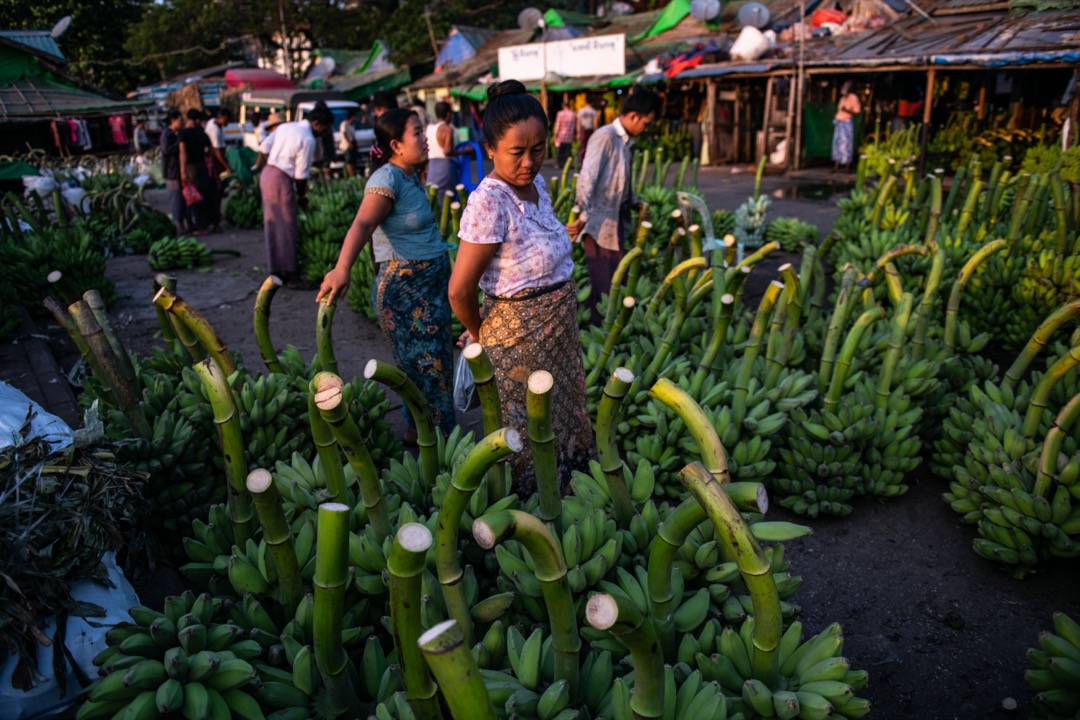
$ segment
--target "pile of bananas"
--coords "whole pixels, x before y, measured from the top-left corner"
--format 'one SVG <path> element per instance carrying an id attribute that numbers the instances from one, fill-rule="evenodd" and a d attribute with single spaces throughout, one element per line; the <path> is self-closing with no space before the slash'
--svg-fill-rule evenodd
<path id="1" fill-rule="evenodd" d="M 237 228 L 247 229 L 260 227 L 263 223 L 261 198 L 257 184 L 250 187 L 241 187 L 228 197 L 223 209 L 223 217 L 231 225 Z"/>
<path id="2" fill-rule="evenodd" d="M 135 222 L 123 235 L 124 243 L 130 251 L 136 254 L 146 254 L 156 240 L 166 237 L 175 237 L 176 229 L 170 217 L 161 211 L 147 207 L 140 212 Z"/>
<path id="3" fill-rule="evenodd" d="M 750 198 L 735 211 L 735 225 L 733 233 L 737 241 L 745 247 L 755 248 L 761 246 L 765 240 L 767 226 L 766 219 L 771 200 L 768 196 L 760 194 Z"/>
<path id="4" fill-rule="evenodd" d="M 189 236 L 177 237 L 163 237 L 153 242 L 149 249 L 147 259 L 151 268 L 156 271 L 175 269 L 189 269 L 211 264 L 212 250 L 203 243 L 194 237 Z"/>
<path id="5" fill-rule="evenodd" d="M 1031 704 L 1031 717 L 1041 720 L 1055 720 L 1059 718 L 1072 718 L 1080 714 L 1080 693 L 1076 692 L 1080 684 L 1080 624 L 1061 611 L 1053 614 L 1054 632 L 1044 631 L 1039 634 L 1039 648 L 1032 648 L 1027 651 L 1028 668 L 1025 672 L 1025 680 L 1036 693 Z"/>
<path id="6" fill-rule="evenodd" d="M 354 178 L 340 181 L 327 181 L 313 183 L 308 194 L 308 206 L 300 213 L 298 243 L 297 249 L 300 272 L 308 281 L 318 281 L 335 265 L 343 241 L 363 198 L 363 180 Z"/>
<path id="7" fill-rule="evenodd" d="M 723 209 L 714 211 L 712 218 L 713 233 L 715 237 L 722 238 L 729 234 L 733 234 L 735 229 L 735 217 L 733 212 Z"/>
<path id="8" fill-rule="evenodd" d="M 101 677 L 88 688 L 89 700 L 78 710 L 78 720 L 120 717 L 137 719 L 163 717 L 260 719 L 263 715 L 256 697 L 256 672 L 252 664 L 263 652 L 262 647 L 236 624 L 222 621 L 225 602 L 208 594 L 196 596 L 190 592 L 166 599 L 164 613 L 142 606 L 133 607 L 129 612 L 135 623 L 116 625 L 105 635 L 109 647 L 94 658 Z"/>
<path id="9" fill-rule="evenodd" d="M 44 298 L 57 292 L 46 279 L 51 271 L 60 271 L 72 297 L 68 302 L 72 302 L 86 290 L 97 289 L 107 305 L 115 300 L 115 285 L 105 275 L 105 251 L 86 221 L 77 219 L 67 222 L 54 222 L 46 218 L 28 231 L 18 230 L 18 218 L 9 212 L 0 216 L 0 227 L 6 227 L 9 231 L 0 230 L 0 281 L 12 288 L 26 308 L 34 312 L 39 312 Z"/>
<path id="10" fill-rule="evenodd" d="M 796 218 L 780 217 L 770 222 L 767 227 L 764 238 L 766 242 L 776 242 L 784 252 L 796 253 L 801 251 L 802 247 L 806 244 L 816 245 L 819 238 L 819 232 L 816 226 L 802 221 Z"/>

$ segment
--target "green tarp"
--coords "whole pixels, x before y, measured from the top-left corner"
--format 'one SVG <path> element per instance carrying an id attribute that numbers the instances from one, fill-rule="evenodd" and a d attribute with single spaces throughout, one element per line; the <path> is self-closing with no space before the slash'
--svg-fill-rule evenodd
<path id="1" fill-rule="evenodd" d="M 803 138 L 803 157 L 808 158 L 830 158 L 831 154 L 833 134 L 833 122 L 837 109 L 837 103 L 808 103 L 804 109 Z M 854 134 L 854 146 L 856 156 L 861 145 L 864 130 L 862 117 L 858 115 L 855 119 Z"/>
<path id="2" fill-rule="evenodd" d="M 226 159 L 230 169 L 237 178 L 246 186 L 252 185 L 254 180 L 254 175 L 251 168 L 258 159 L 258 154 L 250 148 L 245 146 L 241 147 L 237 147 L 233 146 L 226 149 Z"/>
<path id="3" fill-rule="evenodd" d="M 650 28 L 642 34 L 632 40 L 637 42 L 660 34 L 677 26 L 690 12 L 690 0 L 671 0 Z"/>
<path id="4" fill-rule="evenodd" d="M 395 90 L 409 83 L 412 79 L 410 69 L 403 66 L 392 72 L 375 76 L 371 81 L 346 88 L 347 82 L 337 84 L 335 87 L 344 91 L 349 99 L 359 102 L 376 93 L 386 90 Z"/>
<path id="5" fill-rule="evenodd" d="M 0 180 L 18 180 L 27 175 L 34 176 L 39 175 L 38 170 L 32 166 L 22 161 L 15 161 L 11 162 L 0 162 Z"/>
<path id="6" fill-rule="evenodd" d="M 11 47 L 0 46 L 0 82 L 16 80 L 29 75 L 39 75 L 43 74 L 34 58 L 28 53 Z"/>

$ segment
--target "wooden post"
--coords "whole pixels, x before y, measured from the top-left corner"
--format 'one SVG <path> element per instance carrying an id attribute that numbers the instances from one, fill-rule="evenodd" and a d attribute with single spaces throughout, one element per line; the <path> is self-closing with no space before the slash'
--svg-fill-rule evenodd
<path id="1" fill-rule="evenodd" d="M 796 95 L 798 87 L 797 76 L 793 74 L 789 80 L 789 90 L 787 114 L 785 133 L 786 150 L 785 155 L 785 171 L 790 170 L 792 166 L 792 158 L 795 145 L 793 134 L 794 117 L 796 106 Z"/>
<path id="2" fill-rule="evenodd" d="M 919 162 L 919 172 L 920 176 L 925 172 L 926 160 L 926 154 L 930 129 L 930 123 L 932 107 L 934 85 L 936 77 L 936 67 L 931 66 L 928 71 L 927 76 L 927 82 L 923 112 L 923 122 L 921 134 L 921 148 Z"/>
<path id="3" fill-rule="evenodd" d="M 1080 118 L 1080 69 L 1074 69 L 1074 79 L 1075 85 L 1072 99 L 1070 103 L 1069 116 L 1071 118 L 1070 127 L 1070 146 L 1080 145 Z"/>
<path id="4" fill-rule="evenodd" d="M 705 143 L 708 149 L 708 161 L 710 165 L 718 164 L 719 154 L 718 133 L 716 119 L 717 108 L 716 106 L 717 84 L 715 79 L 709 78 L 706 85 L 706 105 L 705 122 L 702 129 L 705 137 Z"/>
<path id="5" fill-rule="evenodd" d="M 755 165 L 759 162 L 761 157 L 767 154 L 768 150 L 768 143 L 770 132 L 770 123 L 773 112 L 774 87 L 775 77 L 770 75 L 767 80 L 764 121 L 762 124 L 762 138 L 759 143 L 755 136 L 755 146 L 757 149 L 757 153 L 753 160 Z"/>

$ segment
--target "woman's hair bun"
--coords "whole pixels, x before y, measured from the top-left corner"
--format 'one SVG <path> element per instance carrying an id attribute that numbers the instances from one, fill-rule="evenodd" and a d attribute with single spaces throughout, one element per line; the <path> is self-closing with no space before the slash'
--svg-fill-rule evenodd
<path id="1" fill-rule="evenodd" d="M 487 97 L 489 101 L 495 100 L 497 97 L 522 94 L 527 94 L 526 88 L 520 81 L 511 79 L 492 83 L 487 87 Z"/>

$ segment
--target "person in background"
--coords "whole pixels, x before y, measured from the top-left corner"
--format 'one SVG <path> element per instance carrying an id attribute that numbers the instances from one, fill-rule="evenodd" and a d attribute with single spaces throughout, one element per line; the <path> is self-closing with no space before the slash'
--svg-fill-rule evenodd
<path id="1" fill-rule="evenodd" d="M 255 140 L 257 146 L 261 146 L 269 133 L 267 129 L 267 121 L 271 113 L 266 110 L 261 110 L 258 115 L 255 130 Z"/>
<path id="2" fill-rule="evenodd" d="M 259 129 L 262 129 L 262 138 L 259 143 L 259 151 L 258 158 L 255 165 L 252 169 L 257 172 L 261 170 L 266 164 L 274 132 L 278 126 L 285 122 L 285 118 L 283 114 L 279 112 L 271 112 L 259 125 L 256 132 L 256 137 L 259 138 Z"/>
<path id="3" fill-rule="evenodd" d="M 333 121 L 332 113 L 324 107 L 315 107 L 305 120 L 280 124 L 264 144 L 267 160 L 260 176 L 260 189 L 262 198 L 269 273 L 280 275 L 288 288 L 305 289 L 307 285 L 298 273 L 297 247 L 298 231 L 298 214 L 300 207 L 306 206 L 307 183 L 318 136 L 331 129 Z"/>
<path id="4" fill-rule="evenodd" d="M 417 115 L 421 123 L 422 128 L 425 132 L 429 124 L 431 124 L 431 119 L 427 112 L 425 102 L 421 100 L 417 99 L 411 102 L 410 107 Z"/>
<path id="5" fill-rule="evenodd" d="M 577 137 L 579 144 L 579 163 L 583 164 L 589 140 L 595 131 L 598 123 L 598 113 L 592 106 L 587 97 L 584 105 L 580 108 L 577 114 Z"/>
<path id="6" fill-rule="evenodd" d="M 179 133 L 183 120 L 181 113 L 177 110 L 173 109 L 166 114 L 166 125 L 161 134 L 160 143 L 162 171 L 166 189 L 169 211 L 180 233 L 187 233 L 186 209 L 181 186 L 180 159 L 180 144 Z"/>
<path id="7" fill-rule="evenodd" d="M 570 229 L 572 237 L 580 232 L 588 267 L 591 289 L 589 298 L 593 324 L 599 324 L 602 319 L 598 310 L 601 296 L 610 290 L 612 276 L 624 253 L 624 246 L 632 224 L 632 210 L 638 206 L 631 175 L 632 145 L 635 138 L 647 131 L 659 112 L 660 104 L 658 96 L 650 90 L 638 89 L 625 100 L 618 118 L 595 132 L 591 137 L 577 182 L 576 203 L 582 212 L 579 219 Z"/>
<path id="8" fill-rule="evenodd" d="M 448 102 L 442 101 L 437 103 L 435 108 L 436 122 L 428 126 L 425 133 L 429 150 L 426 180 L 427 185 L 434 185 L 438 188 L 439 208 L 446 192 L 453 192 L 460 180 L 458 165 L 451 158 L 464 153 L 454 149 L 454 140 L 455 128 L 450 124 L 452 117 L 452 108 Z"/>
<path id="9" fill-rule="evenodd" d="M 392 92 L 386 91 L 381 91 L 372 96 L 372 113 L 376 119 L 389 110 L 398 108 L 398 103 L 396 97 Z"/>
<path id="10" fill-rule="evenodd" d="M 849 166 L 853 160 L 854 150 L 854 117 L 861 113 L 861 105 L 858 95 L 853 92 L 853 82 L 847 79 L 841 87 L 838 109 L 833 121 L 834 127 L 831 156 L 834 163 L 834 170 Z"/>
<path id="11" fill-rule="evenodd" d="M 345 238 L 335 268 L 325 275 L 316 300 L 332 304 L 345 295 L 349 285 L 352 266 L 377 227 L 385 231 L 390 251 L 378 264 L 373 302 L 380 326 L 392 345 L 397 364 L 420 389 L 428 400 L 434 421 L 447 434 L 456 426 L 452 395 L 452 358 L 451 313 L 446 291 L 451 267 L 447 247 L 441 236 L 425 190 L 418 177 L 418 170 L 427 159 L 428 147 L 417 116 L 408 108 L 385 111 L 375 122 L 376 141 L 372 151 L 374 171 L 366 182 L 364 198 Z M 416 442 L 415 421 L 403 406 L 406 428 L 404 439 L 409 445 Z"/>
<path id="12" fill-rule="evenodd" d="M 134 149 L 137 154 L 147 152 L 151 147 L 150 139 L 145 126 L 146 124 L 145 118 L 139 116 L 136 121 L 135 130 L 133 136 L 133 141 Z"/>
<path id="13" fill-rule="evenodd" d="M 333 121 L 331 120 L 330 126 L 320 133 L 315 133 L 316 146 L 311 165 L 322 175 L 327 178 L 331 176 L 331 165 L 337 158 L 337 148 L 333 136 Z M 331 113 L 325 101 L 317 100 L 314 109 Z"/>
<path id="14" fill-rule="evenodd" d="M 217 191 L 217 201 L 212 209 L 214 211 L 212 224 L 215 232 L 220 232 L 220 199 L 223 194 L 223 184 L 221 180 L 221 175 L 230 169 L 225 155 L 226 147 L 225 130 L 231 119 L 231 113 L 226 107 L 219 107 L 214 117 L 207 121 L 204 128 L 210 143 L 211 153 L 209 160 L 209 171 Z"/>
<path id="15" fill-rule="evenodd" d="M 188 228 L 194 236 L 207 235 L 217 216 L 214 210 L 218 203 L 216 185 L 211 178 L 208 166 L 208 158 L 210 154 L 210 142 L 202 126 L 203 114 L 198 108 L 190 108 L 187 113 L 187 121 L 185 127 L 179 132 L 180 148 L 180 171 L 182 190 L 184 186 L 194 186 L 201 198 L 197 203 L 186 203 L 188 216 Z"/>
<path id="16" fill-rule="evenodd" d="M 340 137 L 338 147 L 344 158 L 346 172 L 348 177 L 354 177 L 356 173 L 357 160 L 356 153 L 356 142 L 355 123 L 359 108 L 351 107 L 346 112 L 346 116 L 339 126 L 339 133 Z"/>
<path id="17" fill-rule="evenodd" d="M 480 342 L 494 365 L 503 423 L 527 435 L 527 379 L 537 370 L 549 371 L 556 381 L 551 395 L 558 478 L 565 488 L 574 470 L 585 470 L 594 454 L 593 436 L 587 409 L 584 374 L 577 321 L 577 289 L 571 277 L 573 265 L 569 232 L 558 220 L 539 173 L 546 154 L 548 138 L 547 117 L 538 100 L 528 94 L 523 84 L 511 79 L 488 86 L 489 104 L 483 118 L 484 144 L 495 168 L 471 194 L 461 222 L 459 250 L 450 280 L 449 296 L 454 312 L 467 328 L 459 343 Z M 528 445 L 508 460 L 512 468 L 513 490 L 525 499 L 536 489 L 531 450 Z M 485 293 L 482 311 L 477 301 L 478 287 Z"/>
<path id="18" fill-rule="evenodd" d="M 577 133 L 577 116 L 570 107 L 567 101 L 563 99 L 560 110 L 556 116 L 553 135 L 557 153 L 557 162 L 560 169 L 564 168 L 572 154 L 573 146 Z"/>

